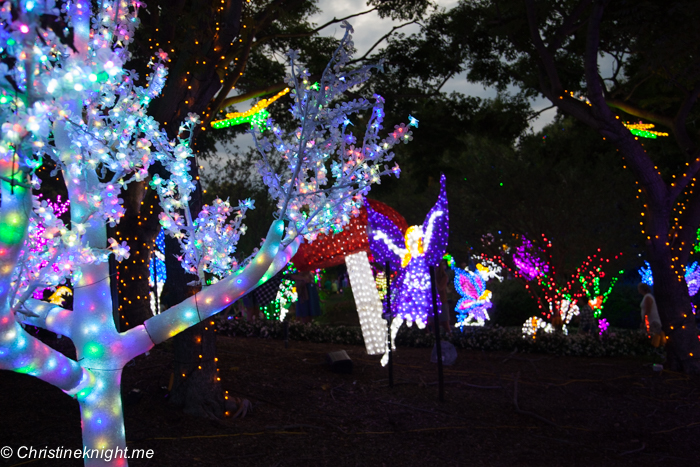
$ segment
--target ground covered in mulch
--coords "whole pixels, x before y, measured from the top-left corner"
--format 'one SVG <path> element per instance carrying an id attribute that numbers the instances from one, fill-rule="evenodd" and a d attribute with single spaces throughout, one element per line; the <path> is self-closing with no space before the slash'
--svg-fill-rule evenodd
<path id="1" fill-rule="evenodd" d="M 172 354 L 168 342 L 156 348 L 147 356 L 139 357 L 124 370 L 124 394 L 139 388 L 143 397 L 127 396 L 125 410 L 128 446 L 155 450 L 153 460 L 130 461 L 132 466 L 313 466 L 604 465 L 695 465 L 700 454 L 697 438 L 700 433 L 700 377 L 652 370 L 653 357 L 605 358 L 561 357 L 549 355 L 461 350 L 454 366 L 445 368 L 445 401 L 439 403 L 436 365 L 430 362 L 430 348 L 399 348 L 395 355 L 394 388 L 388 386 L 388 370 L 380 366 L 378 357 L 367 357 L 363 347 L 290 341 L 288 349 L 282 340 L 238 337 L 218 337 L 219 369 L 224 386 L 231 395 L 250 399 L 254 408 L 244 419 L 228 419 L 218 422 L 186 416 L 168 405 L 165 391 L 171 371 Z M 4 371 L 0 373 L 0 446 L 18 446 L 81 448 L 79 409 L 77 403 L 52 386 L 25 375 Z M 355 365 L 351 374 L 332 374 L 324 362 L 327 352 L 345 349 Z M 23 461 L 13 457 L 5 465 L 59 466 L 76 465 L 76 461 Z"/>

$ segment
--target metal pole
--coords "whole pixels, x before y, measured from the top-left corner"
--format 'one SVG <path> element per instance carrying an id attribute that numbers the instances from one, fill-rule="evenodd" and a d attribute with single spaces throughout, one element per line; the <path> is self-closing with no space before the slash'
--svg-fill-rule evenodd
<path id="1" fill-rule="evenodd" d="M 393 360 L 391 336 L 391 327 L 393 319 L 393 315 L 391 309 L 391 286 L 390 281 L 391 273 L 390 262 L 386 262 L 385 272 L 387 284 L 387 289 L 386 298 L 388 318 L 387 321 L 388 329 L 388 361 L 389 383 L 389 387 L 393 388 L 394 383 L 393 378 Z"/>
<path id="2" fill-rule="evenodd" d="M 433 309 L 433 322 L 435 333 L 436 348 L 437 354 L 438 375 L 439 397 L 439 402 L 444 402 L 444 387 L 443 368 L 442 353 L 440 335 L 438 310 L 437 289 L 435 269 L 435 266 L 430 266 L 430 276 L 432 297 Z"/>
<path id="3" fill-rule="evenodd" d="M 158 281 L 157 268 L 158 260 L 156 252 L 157 248 L 154 244 L 153 256 L 153 260 L 154 282 L 154 292 L 156 311 L 155 309 L 156 314 L 160 314 L 160 306 L 159 301 L 160 299 L 158 291 Z"/>

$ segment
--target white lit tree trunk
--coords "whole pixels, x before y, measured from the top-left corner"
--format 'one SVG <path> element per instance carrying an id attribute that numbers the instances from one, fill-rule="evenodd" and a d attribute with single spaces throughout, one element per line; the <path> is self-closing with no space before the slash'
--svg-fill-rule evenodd
<path id="1" fill-rule="evenodd" d="M 171 308 L 124 333 L 118 333 L 113 319 L 106 262 L 83 272 L 83 277 L 75 282 L 74 310 L 65 310 L 57 306 L 29 299 L 26 307 L 38 316 L 24 319 L 27 324 L 37 325 L 71 338 L 76 346 L 78 363 L 58 353 L 31 365 L 39 368 L 26 371 L 64 389 L 70 395 L 74 395 L 80 404 L 84 447 L 87 451 L 120 448 L 122 453 L 126 447 L 120 387 L 122 369 L 130 360 L 193 325 L 213 315 L 235 301 L 260 282 L 265 281 L 283 267 L 295 252 L 299 242 L 295 242 L 285 250 L 279 250 L 284 223 L 277 221 L 273 225 L 265 243 L 253 262 L 239 273 L 209 287 L 182 303 Z M 4 351 L 34 339 L 20 327 L 18 331 L 3 334 L 0 352 L 12 354 Z M 125 466 L 124 460 L 117 458 L 107 462 L 101 458 L 88 457 L 85 461 L 87 466 Z M 38 340 L 33 347 L 45 347 L 47 353 L 55 353 Z M 59 368 L 66 371 L 47 372 L 43 369 Z M 7 368 L 5 362 L 0 361 L 2 367 Z"/>
<path id="2" fill-rule="evenodd" d="M 383 308 L 366 252 L 362 251 L 345 257 L 352 292 L 354 297 L 367 352 L 370 355 L 384 354 L 387 344 L 387 323 L 382 317 Z"/>

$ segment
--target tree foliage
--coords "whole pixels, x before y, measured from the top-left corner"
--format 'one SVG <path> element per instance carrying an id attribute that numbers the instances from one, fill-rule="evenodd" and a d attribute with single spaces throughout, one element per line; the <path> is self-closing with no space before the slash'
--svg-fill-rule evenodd
<path id="1" fill-rule="evenodd" d="M 691 124 L 698 116 L 697 99 L 700 93 L 697 20 L 700 16 L 700 6 L 695 2 L 684 0 L 662 3 L 651 1 L 606 1 L 590 0 L 510 1 L 476 0 L 460 2 L 455 8 L 431 16 L 419 35 L 409 41 L 417 57 L 430 59 L 429 50 L 440 50 L 437 70 L 446 78 L 464 72 L 470 81 L 494 86 L 502 92 L 510 91 L 524 99 L 543 95 L 562 113 L 570 116 L 592 129 L 621 154 L 623 164 L 633 173 L 644 205 L 641 229 L 655 277 L 664 277 L 654 286 L 667 335 L 671 367 L 698 372 L 700 349 L 690 315 L 691 308 L 683 273 L 700 219 L 700 194 L 695 188 L 695 178 L 700 167 L 697 129 Z M 642 119 L 670 133 L 669 141 L 647 142 L 631 133 L 622 123 L 632 119 Z M 431 84 L 439 87 L 442 80 L 433 78 Z"/>

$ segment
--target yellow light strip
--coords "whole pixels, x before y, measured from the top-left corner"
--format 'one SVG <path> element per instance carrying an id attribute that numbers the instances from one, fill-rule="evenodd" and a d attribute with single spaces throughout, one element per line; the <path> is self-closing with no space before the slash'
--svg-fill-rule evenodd
<path id="1" fill-rule="evenodd" d="M 651 128 L 654 128 L 655 124 L 645 123 L 633 123 L 623 122 L 623 125 L 627 128 L 631 130 L 637 130 L 646 132 L 653 135 L 662 136 L 669 136 L 669 134 L 665 132 L 652 131 Z"/>
<path id="2" fill-rule="evenodd" d="M 244 118 L 254 114 L 265 108 L 277 100 L 285 95 L 290 92 L 290 88 L 286 88 L 274 96 L 268 99 L 262 99 L 246 112 L 238 112 L 230 113 L 226 114 L 226 120 L 240 117 Z M 213 125 L 220 122 L 225 120 L 218 120 L 211 123 Z"/>

